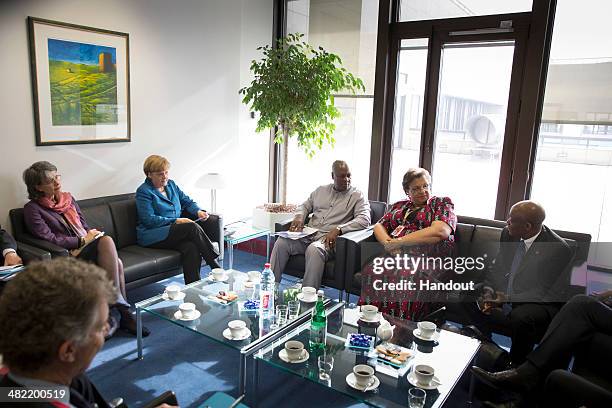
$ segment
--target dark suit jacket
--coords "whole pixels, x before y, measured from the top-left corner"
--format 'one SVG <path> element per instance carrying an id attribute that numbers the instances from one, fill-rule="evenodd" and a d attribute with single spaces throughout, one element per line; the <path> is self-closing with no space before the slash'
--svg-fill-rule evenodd
<path id="1" fill-rule="evenodd" d="M 92 408 L 96 407 L 101 408 L 109 408 L 108 404 L 101 395 L 94 385 L 89 380 L 85 374 L 79 376 L 74 378 L 70 386 L 70 403 L 77 408 Z M 55 408 L 54 404 L 43 402 L 32 403 L 20 402 L 14 405 L 20 408 Z M 17 383 L 7 376 L 4 376 L 0 381 L 0 387 L 19 388 L 23 387 L 21 384 Z"/>
<path id="2" fill-rule="evenodd" d="M 560 294 L 553 292 L 564 286 L 559 284 L 559 279 L 567 279 L 566 267 L 568 269 L 572 254 L 571 249 L 564 240 L 548 227 L 542 225 L 542 230 L 525 255 L 516 273 L 513 284 L 513 293 L 511 297 L 512 302 L 546 302 L 559 301 Z M 506 292 L 512 264 L 519 240 L 511 237 L 507 228 L 503 229 L 500 241 L 500 250 L 488 275 L 485 284 L 499 291 Z"/>
<path id="3" fill-rule="evenodd" d="M 4 258 L 2 254 L 3 251 L 10 248 L 16 250 L 17 250 L 17 246 L 15 241 L 11 235 L 0 226 L 0 261 L 1 261 L 0 265 L 4 265 Z"/>
<path id="4" fill-rule="evenodd" d="M 30 201 L 24 207 L 24 219 L 26 226 L 32 235 L 38 238 L 67 249 L 74 249 L 79 247 L 79 239 L 61 215 L 40 205 L 35 201 Z M 86 231 L 90 229 L 84 218 L 78 205 L 73 196 L 72 201 L 80 217 L 81 224 Z"/>

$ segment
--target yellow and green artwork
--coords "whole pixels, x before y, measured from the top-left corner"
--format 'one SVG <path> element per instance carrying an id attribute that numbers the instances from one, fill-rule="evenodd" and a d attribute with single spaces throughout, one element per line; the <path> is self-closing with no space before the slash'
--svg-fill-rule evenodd
<path id="1" fill-rule="evenodd" d="M 49 81 L 51 100 L 51 118 L 53 126 L 73 126 L 78 125 L 85 126 L 92 125 L 117 124 L 118 120 L 117 109 L 117 84 L 116 49 L 111 47 L 48 38 Z"/>

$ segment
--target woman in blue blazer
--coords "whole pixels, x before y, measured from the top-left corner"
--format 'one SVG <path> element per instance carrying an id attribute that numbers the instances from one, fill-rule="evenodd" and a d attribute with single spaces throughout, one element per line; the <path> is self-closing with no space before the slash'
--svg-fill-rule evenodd
<path id="1" fill-rule="evenodd" d="M 152 155 L 145 160 L 143 168 L 146 178 L 136 191 L 136 202 L 138 215 L 137 236 L 139 245 L 153 248 L 174 249 L 181 252 L 185 284 L 194 282 L 200 279 L 200 268 L 202 258 L 212 268 L 220 267 L 216 260 L 219 254 L 202 227 L 209 216 L 205 211 L 200 209 L 194 201 L 181 191 L 174 181 L 168 179 L 170 164 L 166 158 L 156 155 Z M 198 221 L 182 217 L 183 213 L 190 215 Z"/>

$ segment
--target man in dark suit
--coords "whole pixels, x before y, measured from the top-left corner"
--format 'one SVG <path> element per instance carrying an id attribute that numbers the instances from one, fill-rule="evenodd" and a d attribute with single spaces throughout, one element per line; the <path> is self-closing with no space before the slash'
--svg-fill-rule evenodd
<path id="1" fill-rule="evenodd" d="M 596 333 L 612 334 L 612 290 L 592 296 L 578 295 L 572 298 L 557 314 L 550 324 L 540 343 L 527 357 L 527 361 L 516 368 L 496 373 L 490 373 L 478 367 L 472 367 L 473 373 L 480 379 L 502 389 L 525 394 L 542 384 L 543 380 L 555 369 L 567 369 L 572 356 L 576 352 L 586 348 Z M 549 406 L 582 406 L 595 407 L 612 406 L 612 392 L 592 384 L 585 388 L 587 392 L 577 392 L 583 380 L 572 379 L 565 388 L 573 395 L 566 397 L 565 405 L 557 402 Z M 601 364 L 605 366 L 607 361 L 602 360 Z"/>
<path id="2" fill-rule="evenodd" d="M 522 201 L 512 207 L 500 240 L 500 250 L 483 284 L 483 294 L 477 309 L 473 302 L 467 307 L 471 320 L 479 329 L 488 334 L 500 328 L 510 329 L 512 341 L 510 356 L 512 363 L 517 364 L 524 362 L 527 355 L 543 335 L 548 325 L 560 308 L 560 294 L 557 290 L 565 285 L 560 281 L 565 276 L 564 271 L 568 267 L 572 256 L 572 252 L 566 242 L 553 231 L 544 225 L 545 212 L 541 205 L 532 201 Z"/>
<path id="3" fill-rule="evenodd" d="M 17 247 L 16 243 L 12 236 L 0 226 L 0 245 L 1 255 L 0 260 L 2 265 L 7 266 L 17 265 L 22 263 L 22 259 L 18 256 L 16 251 Z"/>
<path id="4" fill-rule="evenodd" d="M 0 353 L 9 372 L 0 381 L 0 387 L 19 388 L 41 387 L 45 389 L 57 388 L 58 394 L 51 396 L 50 402 L 30 403 L 23 406 L 48 407 L 104 408 L 109 406 L 84 373 L 103 344 L 105 335 L 108 330 L 108 305 L 115 302 L 117 294 L 105 271 L 93 264 L 66 257 L 61 257 L 49 261 L 30 264 L 27 273 L 23 273 L 8 282 L 0 299 Z M 23 401 L 16 401 L 12 406 L 21 406 Z"/>

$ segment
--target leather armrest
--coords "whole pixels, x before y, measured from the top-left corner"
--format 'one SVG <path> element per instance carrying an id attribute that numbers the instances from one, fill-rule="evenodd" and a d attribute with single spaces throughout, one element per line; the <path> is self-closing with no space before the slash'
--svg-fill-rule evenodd
<path id="1" fill-rule="evenodd" d="M 369 227 L 364 230 L 355 231 L 344 234 L 338 238 L 343 241 L 343 245 L 345 249 L 345 282 L 344 286 L 346 291 L 350 292 L 353 285 L 353 276 L 357 273 L 361 271 L 368 260 L 367 254 L 374 251 L 370 251 L 362 250 L 364 245 L 375 245 L 377 241 L 373 233 L 373 227 Z"/>
<path id="2" fill-rule="evenodd" d="M 274 232 L 287 231 L 288 231 L 291 224 L 293 220 L 293 218 L 277 223 L 275 223 L 275 227 Z"/>
<path id="3" fill-rule="evenodd" d="M 22 259 L 25 265 L 33 261 L 42 260 L 51 260 L 51 255 L 49 251 L 32 246 L 19 241 L 17 243 L 17 251 L 19 255 Z"/>
<path id="4" fill-rule="evenodd" d="M 41 249 L 50 253 L 51 257 L 62 256 L 69 256 L 69 251 L 65 248 L 59 246 L 47 241 L 35 238 L 28 234 L 22 234 L 19 238 L 19 242 Z"/>

